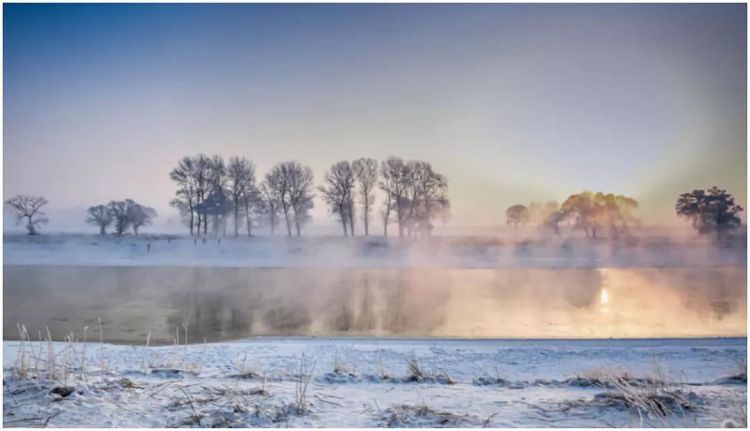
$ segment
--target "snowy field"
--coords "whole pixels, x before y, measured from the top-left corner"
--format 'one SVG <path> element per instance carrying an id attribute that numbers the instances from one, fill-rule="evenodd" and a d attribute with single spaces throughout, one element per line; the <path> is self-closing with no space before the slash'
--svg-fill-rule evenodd
<path id="1" fill-rule="evenodd" d="M 130 346 L 93 343 L 54 343 L 51 357 L 46 343 L 4 342 L 4 426 L 28 426 L 79 427 L 84 426 L 125 427 L 218 426 L 229 427 L 444 427 L 475 427 L 728 426 L 746 425 L 746 338 L 738 339 L 534 341 L 370 339 L 345 338 L 260 338 L 228 343 L 162 347 Z M 49 357 L 54 360 L 53 370 L 49 371 Z"/>
<path id="2" fill-rule="evenodd" d="M 8 233 L 4 237 L 4 265 L 149 266 L 264 267 L 380 267 L 391 268 L 424 267 L 479 268 L 583 268 L 606 267 L 682 267 L 691 266 L 746 265 L 746 235 L 740 235 L 720 246 L 700 239 L 657 236 L 627 239 L 615 242 L 608 240 L 587 240 L 583 238 L 530 237 L 520 233 L 515 237 L 469 237 L 453 236 L 412 239 L 393 237 L 358 237 L 352 238 L 332 237 L 226 237 L 199 239 L 183 236 L 113 236 L 52 234 L 33 237 Z"/>

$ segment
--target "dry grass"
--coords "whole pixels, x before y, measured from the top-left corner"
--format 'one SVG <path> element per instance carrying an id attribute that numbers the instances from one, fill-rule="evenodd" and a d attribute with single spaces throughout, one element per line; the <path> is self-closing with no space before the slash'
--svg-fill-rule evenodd
<path id="1" fill-rule="evenodd" d="M 590 379 L 593 385 L 603 388 L 609 391 L 595 395 L 593 402 L 599 406 L 625 408 L 637 415 L 639 426 L 643 427 L 647 418 L 655 419 L 663 426 L 667 425 L 666 419 L 673 415 L 685 416 L 686 412 L 697 408 L 695 394 L 684 392 L 680 385 L 667 383 L 663 368 L 657 366 L 652 373 L 641 377 L 636 377 L 622 370 L 604 369 L 590 371 L 581 375 L 582 378 Z"/>
<path id="2" fill-rule="evenodd" d="M 431 372 L 424 369 L 416 358 L 417 357 L 412 357 L 407 364 L 407 375 L 403 380 L 407 382 L 421 382 L 438 383 L 451 385 L 455 383 L 448 374 L 448 373 L 442 370 L 438 370 L 437 372 Z"/>
<path id="3" fill-rule="evenodd" d="M 398 427 L 460 427 L 469 425 L 474 423 L 468 415 L 459 415 L 452 413 L 433 409 L 423 404 L 416 405 L 404 404 L 402 405 L 394 405 L 382 412 L 384 425 L 389 428 Z"/>
<path id="4" fill-rule="evenodd" d="M 315 362 L 310 366 L 303 352 L 300 359 L 298 371 L 295 382 L 295 389 L 294 408 L 297 414 L 305 414 L 308 410 L 307 393 L 310 381 L 311 381 L 315 366 Z"/>

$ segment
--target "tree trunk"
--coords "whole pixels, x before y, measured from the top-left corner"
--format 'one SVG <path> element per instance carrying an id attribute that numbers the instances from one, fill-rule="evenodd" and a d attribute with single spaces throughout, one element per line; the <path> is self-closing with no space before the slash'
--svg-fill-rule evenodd
<path id="1" fill-rule="evenodd" d="M 355 236 L 354 229 L 354 217 L 353 213 L 350 213 L 349 220 L 350 221 L 349 225 L 350 229 L 350 233 L 352 237 Z"/>
<path id="2" fill-rule="evenodd" d="M 100 235 L 105 235 L 106 233 L 105 228 L 107 227 L 103 224 L 100 224 Z"/>
<path id="3" fill-rule="evenodd" d="M 192 206 L 192 205 L 189 206 L 190 216 L 190 221 L 189 225 L 190 233 L 191 236 L 194 236 L 194 212 Z"/>
<path id="4" fill-rule="evenodd" d="M 246 226 L 248 238 L 252 236 L 252 220 L 250 215 L 249 210 L 246 205 Z"/>
<path id="5" fill-rule="evenodd" d="M 350 232 L 352 237 L 354 236 L 354 232 L 355 218 L 353 203 L 350 201 L 348 205 L 349 215 L 349 222 Z"/>
<path id="6" fill-rule="evenodd" d="M 291 221 L 289 217 L 289 212 L 288 208 L 284 207 L 283 206 L 283 210 L 284 212 L 286 225 L 287 229 L 288 237 L 291 237 L 292 235 L 291 225 Z"/>
<path id="7" fill-rule="evenodd" d="M 364 207 L 364 214 L 363 218 L 364 226 L 364 230 L 365 236 L 369 236 L 369 202 L 367 196 L 367 194 L 365 194 Z"/>
<path id="8" fill-rule="evenodd" d="M 234 236 L 238 238 L 238 225 L 239 209 L 238 200 L 235 200 L 234 217 Z"/>
<path id="9" fill-rule="evenodd" d="M 32 224 L 32 220 L 31 216 L 26 216 L 28 220 L 27 226 L 28 234 L 31 235 L 36 235 L 37 232 L 36 231 L 33 222 Z"/>

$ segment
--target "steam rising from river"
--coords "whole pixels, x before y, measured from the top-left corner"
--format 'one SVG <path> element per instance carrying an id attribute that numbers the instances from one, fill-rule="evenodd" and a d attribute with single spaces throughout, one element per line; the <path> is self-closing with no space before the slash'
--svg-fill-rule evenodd
<path id="1" fill-rule="evenodd" d="M 97 317 L 106 321 L 105 338 L 114 341 L 141 342 L 152 331 L 152 342 L 173 343 L 175 328 L 188 321 L 190 342 L 214 341 L 260 335 L 347 335 L 481 337 L 637 337 L 746 336 L 746 267 L 677 268 L 521 269 L 399 269 L 295 268 L 273 269 L 243 268 L 125 267 L 45 267 L 5 266 L 5 328 L 14 327 L 16 322 L 26 323 L 33 334 L 48 325 L 60 339 L 68 331 L 80 332 L 84 325 L 95 328 Z"/>

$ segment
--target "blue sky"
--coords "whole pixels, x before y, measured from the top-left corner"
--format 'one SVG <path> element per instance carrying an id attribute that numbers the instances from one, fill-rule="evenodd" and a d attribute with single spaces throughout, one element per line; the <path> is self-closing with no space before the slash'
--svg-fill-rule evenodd
<path id="1" fill-rule="evenodd" d="M 449 178 L 455 225 L 503 224 L 505 207 L 534 200 L 563 200 L 570 194 L 588 188 L 630 195 L 641 200 L 643 218 L 657 223 L 677 223 L 672 210 L 678 193 L 719 184 L 746 201 L 746 13 L 744 4 L 602 5 L 292 5 L 4 4 L 4 194 L 27 193 L 46 195 L 55 209 L 84 207 L 111 199 L 131 197 L 169 215 L 174 187 L 166 175 L 179 157 L 200 152 L 248 156 L 263 174 L 275 162 L 294 158 L 311 166 L 319 179 L 330 163 L 365 156 L 381 158 L 391 155 L 428 160 Z M 321 201 L 314 213 L 316 223 L 329 223 Z"/>

